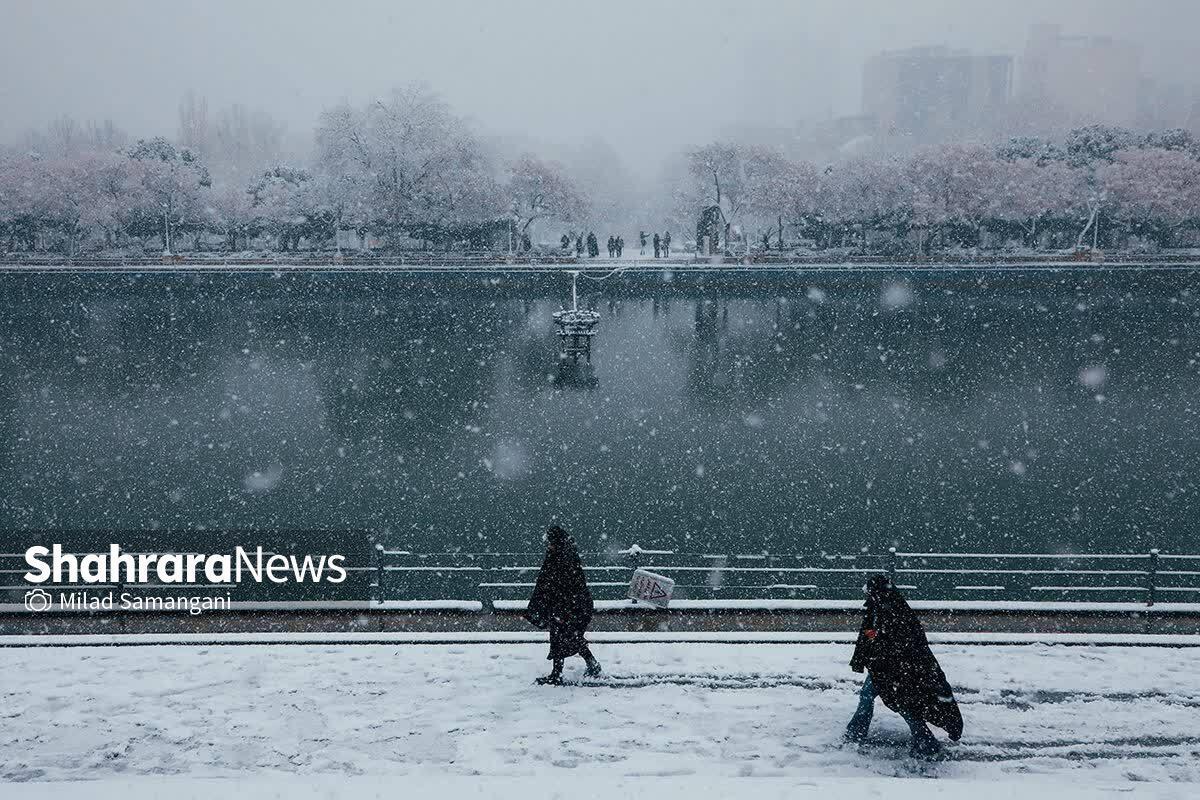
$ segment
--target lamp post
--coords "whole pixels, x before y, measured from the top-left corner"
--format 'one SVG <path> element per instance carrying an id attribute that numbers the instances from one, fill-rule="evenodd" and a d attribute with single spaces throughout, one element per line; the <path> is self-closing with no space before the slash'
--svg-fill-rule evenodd
<path id="1" fill-rule="evenodd" d="M 168 257 L 172 256 L 170 242 L 170 231 L 168 215 L 168 207 L 165 203 L 163 206 L 164 210 L 164 239 L 165 247 L 163 255 Z"/>

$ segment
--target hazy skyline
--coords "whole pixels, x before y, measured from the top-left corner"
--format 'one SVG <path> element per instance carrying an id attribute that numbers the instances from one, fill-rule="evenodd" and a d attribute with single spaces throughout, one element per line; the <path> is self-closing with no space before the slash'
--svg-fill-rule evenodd
<path id="1" fill-rule="evenodd" d="M 37 3 L 3 0 L 5 24 L 0 32 L 0 67 L 7 78 L 0 87 L 0 138 L 8 142 L 64 113 L 85 121 L 111 119 L 135 136 L 176 133 L 179 99 L 192 89 L 216 108 L 238 103 L 267 111 L 287 125 L 292 141 L 307 147 L 318 111 L 345 98 L 357 102 L 412 81 L 424 82 L 492 135 L 550 141 L 566 148 L 596 138 L 609 142 L 628 163 L 645 168 L 679 147 L 703 141 L 730 127 L 786 124 L 859 112 L 862 62 L 879 49 L 940 44 L 1020 55 L 1031 22 L 1059 22 L 1069 34 L 1109 34 L 1140 42 L 1147 74 L 1192 83 L 1192 42 L 1200 6 L 1187 0 L 1155 0 L 1135 5 L 1121 0 L 1065 0 L 1047 11 L 1045 3 L 936 0 L 837 2 L 744 2 L 734 6 L 712 0 L 588 3 L 524 1 L 415 3 L 356 0 L 339 5 L 295 0 L 177 2 L 46 0 Z"/>

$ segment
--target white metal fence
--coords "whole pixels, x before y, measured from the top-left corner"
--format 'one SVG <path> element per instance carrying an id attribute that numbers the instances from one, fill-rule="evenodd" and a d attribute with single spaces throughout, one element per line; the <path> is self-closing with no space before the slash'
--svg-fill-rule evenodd
<path id="1" fill-rule="evenodd" d="M 589 584 L 600 608 L 626 607 L 626 590 L 634 569 L 646 568 L 675 580 L 674 606 L 686 608 L 785 608 L 832 602 L 862 601 L 862 585 L 870 574 L 888 573 L 911 600 L 977 606 L 1069 604 L 1081 608 L 1115 604 L 1154 607 L 1192 605 L 1200 612 L 1200 555 L 1165 553 L 959 553 L 891 551 L 853 554 L 691 553 L 634 546 L 617 552 L 586 552 L 582 555 Z M 389 607 L 416 610 L 510 610 L 522 608 L 531 592 L 543 556 L 540 552 L 420 553 L 376 543 L 369 551 L 369 559 L 348 563 L 349 578 L 345 583 L 274 586 L 251 584 L 178 586 L 159 583 L 94 586 L 81 583 L 53 587 L 54 591 L 86 590 L 95 593 L 113 590 L 162 595 L 221 595 L 244 607 L 289 608 Z M 33 587 L 23 577 L 28 568 L 20 553 L 0 553 L 0 606 L 7 611 L 21 611 L 25 593 Z"/>

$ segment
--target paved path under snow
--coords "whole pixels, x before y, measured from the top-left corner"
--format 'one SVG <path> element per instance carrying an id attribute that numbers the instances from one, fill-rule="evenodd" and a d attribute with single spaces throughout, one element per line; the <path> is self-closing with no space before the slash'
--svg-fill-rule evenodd
<path id="1" fill-rule="evenodd" d="M 906 757 L 907 732 L 901 720 L 879 705 L 871 743 L 861 748 L 839 746 L 839 736 L 855 703 L 859 677 L 847 670 L 847 645 L 646 644 L 596 645 L 607 672 L 601 682 L 556 688 L 531 684 L 547 666 L 542 645 L 339 645 L 5 649 L 0 674 L 0 779 L 5 796 L 51 797 L 61 788 L 42 781 L 89 780 L 88 797 L 203 796 L 218 790 L 196 780 L 238 778 L 227 787 L 275 786 L 287 797 L 318 796 L 314 787 L 357 786 L 354 797 L 393 796 L 404 787 L 458 786 L 446 796 L 457 796 L 480 775 L 494 789 L 525 787 L 535 778 L 582 797 L 606 785 L 624 795 L 653 786 L 712 790 L 750 776 L 788 780 L 756 784 L 766 796 L 802 781 L 845 798 L 916 789 L 935 776 L 942 789 L 965 781 L 1052 787 L 1057 800 L 1085 787 L 1160 797 L 1190 796 L 1200 781 L 1200 672 L 1195 649 L 1092 647 L 940 645 L 936 649 L 961 702 L 967 732 L 942 763 L 920 766 Z M 582 664 L 571 664 L 567 678 L 578 681 Z"/>

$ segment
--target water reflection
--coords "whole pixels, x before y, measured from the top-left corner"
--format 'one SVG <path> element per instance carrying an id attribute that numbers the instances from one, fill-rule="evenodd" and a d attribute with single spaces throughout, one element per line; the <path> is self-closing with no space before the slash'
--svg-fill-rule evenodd
<path id="1" fill-rule="evenodd" d="M 586 361 L 582 362 L 568 358 L 560 358 L 555 372 L 553 384 L 557 389 L 568 390 L 574 389 L 595 390 L 599 385 L 599 380 L 591 363 Z"/>
<path id="2" fill-rule="evenodd" d="M 7 526 L 368 528 L 412 548 L 523 546 L 552 515 L 575 527 L 587 546 L 616 548 L 633 542 L 691 549 L 852 550 L 881 547 L 1012 549 L 1194 549 L 1198 316 L 1190 275 L 1074 275 L 1059 278 L 998 276 L 988 282 L 792 276 L 732 284 L 591 285 L 581 300 L 604 315 L 591 363 L 561 359 L 549 314 L 562 304 L 562 285 L 482 283 L 449 292 L 434 283 L 351 285 L 312 278 L 265 285 L 232 278 L 150 285 L 68 282 L 31 286 L 5 277 L 0 360 L 0 522 Z"/>

